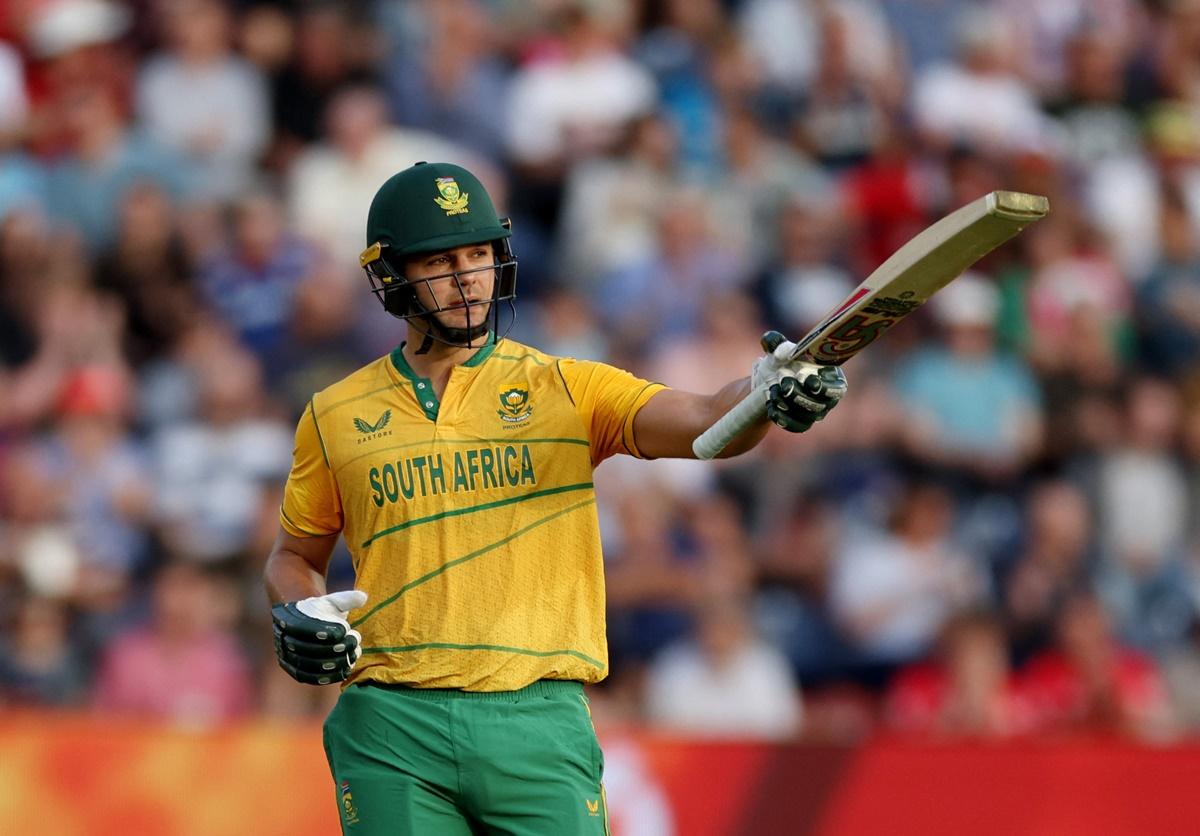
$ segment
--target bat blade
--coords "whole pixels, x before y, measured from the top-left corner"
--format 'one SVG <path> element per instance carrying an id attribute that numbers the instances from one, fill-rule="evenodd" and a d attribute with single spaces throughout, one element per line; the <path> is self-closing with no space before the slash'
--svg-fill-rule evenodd
<path id="1" fill-rule="evenodd" d="M 902 246 L 797 343 L 790 357 L 824 365 L 840 365 L 865 348 L 979 260 L 1049 212 L 1049 202 L 1044 196 L 995 190 L 935 222 Z M 766 392 L 754 391 L 695 440 L 692 451 L 701 459 L 713 459 L 728 443 L 766 413 Z"/>

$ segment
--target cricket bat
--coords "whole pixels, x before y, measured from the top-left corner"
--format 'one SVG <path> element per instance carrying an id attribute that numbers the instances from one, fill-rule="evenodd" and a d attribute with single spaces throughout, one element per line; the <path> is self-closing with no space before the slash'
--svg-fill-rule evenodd
<path id="1" fill-rule="evenodd" d="M 1049 203 L 1046 197 L 1009 191 L 994 191 L 947 215 L 911 239 L 883 263 L 838 306 L 797 343 L 788 360 L 803 359 L 819 365 L 840 365 L 864 349 L 903 317 L 907 316 L 978 260 L 1048 213 Z M 729 442 L 766 414 L 767 392 L 755 390 L 693 441 L 693 451 L 699 459 L 713 459 Z"/>

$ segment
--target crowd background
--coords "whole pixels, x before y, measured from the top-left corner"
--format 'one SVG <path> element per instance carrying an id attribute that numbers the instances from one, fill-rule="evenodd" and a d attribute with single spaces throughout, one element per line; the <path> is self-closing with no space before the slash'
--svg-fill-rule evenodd
<path id="1" fill-rule="evenodd" d="M 386 177 L 420 159 L 456 161 L 478 172 L 513 223 L 520 273 L 515 337 L 551 352 L 607 361 L 668 384 L 704 392 L 748 371 L 767 326 L 799 335 L 898 246 L 937 217 L 994 188 L 1047 194 L 1054 212 L 846 366 L 852 391 L 832 417 L 801 438 L 775 432 L 752 454 L 719 465 L 610 459 L 596 473 L 608 570 L 611 677 L 594 691 L 598 718 L 699 735 L 850 741 L 880 730 L 944 738 L 1115 734 L 1161 742 L 1200 730 L 1200 0 L 442 0 L 327 2 L 191 0 L 9 0 L 0 7 L 0 707 L 33 705 L 154 717 L 195 728 L 249 716 L 321 718 L 337 691 L 297 686 L 276 667 L 260 571 L 273 539 L 296 418 L 310 394 L 398 343 L 404 326 L 381 312 L 357 266 L 369 199 Z M 334 563 L 330 587 L 353 581 L 344 549 Z"/>

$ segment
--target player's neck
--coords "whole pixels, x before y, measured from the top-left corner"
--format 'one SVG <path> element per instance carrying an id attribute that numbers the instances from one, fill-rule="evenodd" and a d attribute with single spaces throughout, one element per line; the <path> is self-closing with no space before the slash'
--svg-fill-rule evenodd
<path id="1" fill-rule="evenodd" d="M 411 329 L 409 337 L 403 345 L 402 352 L 411 369 L 419 376 L 426 378 L 432 383 L 436 395 L 440 398 L 453 368 L 468 361 L 487 343 L 488 337 L 480 337 L 479 345 L 467 347 L 452 346 L 435 340 L 427 352 L 418 355 L 417 351 L 423 342 L 424 336 L 415 329 Z"/>

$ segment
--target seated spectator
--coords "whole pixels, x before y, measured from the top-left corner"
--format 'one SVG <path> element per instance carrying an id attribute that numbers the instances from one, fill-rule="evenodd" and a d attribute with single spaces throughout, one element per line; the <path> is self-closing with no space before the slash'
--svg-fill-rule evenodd
<path id="1" fill-rule="evenodd" d="M 357 256 L 366 245 L 363 239 L 371 199 L 379 185 L 399 169 L 421 160 L 453 162 L 477 171 L 499 207 L 503 204 L 503 183 L 497 171 L 459 143 L 425 131 L 392 126 L 388 122 L 386 100 L 376 88 L 361 86 L 344 89 L 332 98 L 324 115 L 325 141 L 310 146 L 298 154 L 287 176 L 287 209 L 298 233 L 321 247 L 334 263 L 357 269 Z"/>
<path id="2" fill-rule="evenodd" d="M 1189 509 L 1187 474 L 1178 454 L 1183 418 L 1183 407 L 1178 388 L 1166 380 L 1141 377 L 1126 386 L 1125 427 L 1119 441 L 1098 455 L 1096 488 L 1102 564 L 1097 578 L 1120 637 L 1145 651 L 1158 652 L 1185 638 L 1196 607 L 1194 593 L 1187 589 L 1182 557 L 1187 544 Z"/>
<path id="3" fill-rule="evenodd" d="M 704 598 L 695 606 L 696 631 L 693 637 L 667 647 L 648 667 L 646 687 L 646 715 L 654 728 L 706 738 L 787 739 L 798 733 L 802 720 L 800 697 L 784 654 L 754 636 L 746 606 L 739 598 L 725 596 Z"/>
<path id="4" fill-rule="evenodd" d="M 59 399 L 57 431 L 42 446 L 51 477 L 64 486 L 66 517 L 86 564 L 106 564 L 120 574 L 132 574 L 144 567 L 149 539 L 146 530 L 151 502 L 150 476 L 141 446 L 131 434 L 128 423 L 132 407 L 132 390 L 127 371 L 118 366 L 93 366 L 69 374 Z"/>
<path id="5" fill-rule="evenodd" d="M 681 188 L 663 195 L 656 224 L 656 246 L 639 260 L 600 278 L 590 292 L 603 320 L 622 347 L 634 351 L 653 350 L 667 340 L 693 333 L 699 325 L 706 298 L 719 292 L 732 290 L 744 283 L 745 271 L 737 258 L 714 243 L 712 232 L 715 220 L 708 196 L 699 190 Z"/>
<path id="6" fill-rule="evenodd" d="M 228 247 L 210 257 L 199 269 L 199 287 L 203 300 L 237 332 L 244 344 L 261 356 L 275 349 L 286 333 L 287 324 L 291 316 L 298 287 L 317 266 L 322 256 L 287 227 L 281 205 L 270 195 L 259 193 L 241 199 L 235 209 L 233 240 Z"/>
<path id="7" fill-rule="evenodd" d="M 942 290 L 930 302 L 944 336 L 943 342 L 920 348 L 900 366 L 892 382 L 908 413 L 906 429 L 908 447 L 922 462 L 987 483 L 1002 483 L 1014 477 L 1038 450 L 1042 431 L 1041 401 L 1036 381 L 1022 360 L 1000 354 L 995 346 L 994 325 L 998 307 L 997 291 L 986 278 L 968 273 Z"/>
<path id="8" fill-rule="evenodd" d="M 609 150 L 618 141 L 623 124 L 652 110 L 657 93 L 652 77 L 643 67 L 629 58 L 620 48 L 617 24 L 598 7 L 574 0 L 556 11 L 561 48 L 519 68 L 512 79 L 504 129 L 508 153 L 517 164 L 540 173 L 560 173 L 568 163 Z"/>
<path id="9" fill-rule="evenodd" d="M 1048 480 L 1035 485 L 1026 499 L 1023 518 L 1025 522 L 1024 542 L 1012 565 L 999 567 L 1005 576 L 1001 595 L 1009 638 L 1016 661 L 1021 664 L 1033 654 L 1047 649 L 1053 642 L 1057 615 L 1065 601 L 1085 587 L 1096 562 L 1094 535 L 1095 519 L 1086 496 L 1077 485 L 1065 480 Z"/>
<path id="10" fill-rule="evenodd" d="M 133 363 L 139 365 L 167 351 L 193 318 L 197 303 L 193 281 L 193 267 L 181 234 L 179 219 L 168 194 L 156 184 L 144 182 L 129 190 L 119 207 L 120 225 L 115 246 L 100 256 L 95 265 L 95 281 L 98 288 L 113 293 L 122 303 L 126 325 L 124 345 L 125 353 Z"/>
<path id="11" fill-rule="evenodd" d="M 87 671 L 82 656 L 71 640 L 68 610 L 63 601 L 31 594 L 18 601 L 17 610 L 11 624 L 7 625 L 0 643 L 0 705 L 51 706 L 68 706 L 77 704 L 82 697 L 87 683 Z"/>
<path id="12" fill-rule="evenodd" d="M 269 104 L 267 87 L 259 71 L 232 52 L 230 10 L 224 0 L 179 0 L 163 6 L 169 49 L 150 58 L 140 69 L 137 93 L 139 118 L 151 136 L 194 162 L 198 176 L 197 188 L 204 196 L 223 201 L 237 197 L 251 181 L 253 167 L 269 139 Z"/>
<path id="13" fill-rule="evenodd" d="M 948 616 L 955 610 L 981 600 L 988 590 L 981 570 L 970 557 L 959 552 L 950 537 L 954 511 L 953 497 L 945 488 L 933 482 L 913 482 L 901 489 L 886 531 L 859 536 L 844 545 L 836 560 L 830 595 L 835 618 L 868 664 L 888 666 L 910 662 L 928 653 Z"/>
<path id="14" fill-rule="evenodd" d="M 1143 350 L 1151 364 L 1161 372 L 1169 375 L 1194 374 L 1200 369 L 1200 240 L 1181 194 L 1175 190 L 1164 196 L 1161 207 L 1161 257 L 1138 290 L 1138 318 Z"/>
<path id="15" fill-rule="evenodd" d="M 1173 731 L 1173 717 L 1166 686 L 1158 670 L 1150 659 L 1121 645 L 1113 634 L 1108 616 L 1099 600 L 1088 593 L 1074 596 L 1065 604 L 1058 621 L 1057 646 L 1031 661 L 1022 674 L 1022 685 L 1034 712 L 1036 730 L 1043 734 L 1110 734 L 1142 739 L 1161 739 Z"/>
<path id="16" fill-rule="evenodd" d="M 1014 33 L 1011 21 L 998 9 L 979 4 L 972 8 L 964 8 L 959 20 L 958 35 L 959 56 L 956 62 L 933 65 L 919 73 L 914 81 L 911 95 L 914 120 L 927 142 L 936 147 L 948 148 L 961 143 L 995 152 L 1008 153 L 1038 149 L 1047 141 L 1047 118 L 1041 113 L 1035 96 L 1014 68 Z"/>
<path id="17" fill-rule="evenodd" d="M 47 205 L 52 218 L 66 223 L 83 238 L 90 251 L 99 252 L 111 246 L 116 238 L 120 214 L 117 209 L 126 192 L 141 181 L 148 180 L 158 183 L 175 199 L 190 194 L 194 174 L 186 161 L 152 139 L 140 134 L 131 123 L 113 91 L 98 87 L 80 89 L 69 94 L 64 104 L 67 153 L 50 168 L 47 183 Z"/>
<path id="18" fill-rule="evenodd" d="M 884 707 L 884 722 L 888 728 L 904 733 L 939 738 L 1002 738 L 1027 733 L 1033 724 L 1031 711 L 1010 669 L 1004 631 L 998 618 L 984 610 L 967 610 L 956 615 L 947 622 L 940 637 L 938 658 L 934 661 L 916 664 L 901 671 L 890 685 Z"/>
<path id="19" fill-rule="evenodd" d="M 98 710 L 172 722 L 186 727 L 205 727 L 242 717 L 252 708 L 252 680 L 242 649 L 228 622 L 213 578 L 193 562 L 174 561 L 160 568 L 154 580 L 152 592 L 153 613 L 148 623 L 121 634 L 109 645 L 97 678 L 94 705 Z"/>
<path id="20" fill-rule="evenodd" d="M 353 86 L 369 85 L 375 82 L 376 70 L 372 65 L 370 51 L 361 49 L 361 39 L 352 20 L 351 7 L 339 2 L 304 3 L 292 13 L 295 21 L 290 59 L 272 79 L 273 121 L 276 133 L 274 162 L 281 171 L 289 170 L 295 154 L 322 138 L 330 103 L 339 93 Z M 384 5 L 377 10 L 384 15 L 389 7 Z"/>
<path id="21" fill-rule="evenodd" d="M 184 339 L 180 352 L 198 351 L 200 356 L 188 358 L 188 370 L 197 377 L 198 414 L 164 423 L 151 440 L 150 450 L 156 475 L 155 516 L 161 536 L 173 552 L 198 560 L 215 561 L 230 560 L 243 551 L 253 533 L 261 497 L 267 484 L 282 480 L 290 467 L 294 433 L 292 425 L 269 415 L 260 366 L 251 355 L 210 326 L 201 326 Z"/>
<path id="22" fill-rule="evenodd" d="M 389 54 L 384 71 L 393 116 L 399 123 L 443 136 L 457 138 L 471 147 L 472 152 L 492 161 L 501 160 L 504 152 L 501 133 L 496 129 L 504 122 L 508 74 L 497 51 L 500 44 L 489 16 L 488 5 L 478 0 L 441 0 L 417 7 L 425 25 L 421 42 L 408 49 L 396 49 Z"/>

